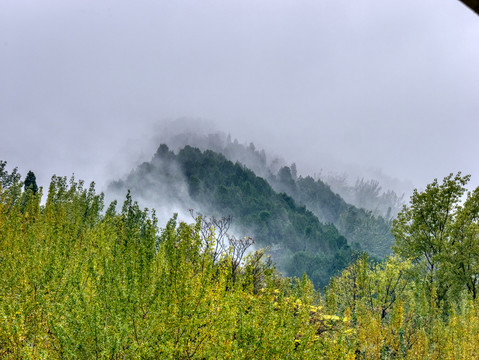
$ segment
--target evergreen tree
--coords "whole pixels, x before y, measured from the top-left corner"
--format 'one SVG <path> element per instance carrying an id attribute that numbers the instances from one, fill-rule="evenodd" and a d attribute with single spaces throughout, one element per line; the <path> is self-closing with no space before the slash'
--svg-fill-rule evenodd
<path id="1" fill-rule="evenodd" d="M 38 190 L 38 187 L 36 182 L 36 178 L 35 174 L 31 171 L 29 171 L 24 182 L 24 186 L 25 190 L 29 189 L 34 193 L 32 194 L 36 194 Z"/>

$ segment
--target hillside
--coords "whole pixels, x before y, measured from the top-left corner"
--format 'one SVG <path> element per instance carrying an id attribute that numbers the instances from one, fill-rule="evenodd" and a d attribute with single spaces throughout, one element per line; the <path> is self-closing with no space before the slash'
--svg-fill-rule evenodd
<path id="1" fill-rule="evenodd" d="M 394 243 L 394 239 L 391 233 L 391 220 L 401 208 L 403 200 L 390 189 L 382 193 L 378 180 L 370 180 L 358 179 L 355 186 L 350 186 L 344 177 L 334 176 L 298 176 L 295 163 L 287 167 L 285 161 L 268 153 L 264 150 L 256 148 L 252 142 L 248 145 L 239 143 L 236 139 L 232 140 L 231 136 L 220 133 L 203 133 L 199 130 L 195 133 L 179 128 L 177 134 L 162 138 L 176 151 L 180 151 L 183 147 L 190 145 L 198 148 L 203 151 L 210 150 L 223 154 L 226 158 L 234 163 L 239 162 L 267 181 L 277 193 L 285 193 L 293 198 L 298 205 L 304 206 L 309 210 L 323 223 L 332 223 L 342 236 L 347 237 L 349 245 L 363 250 L 375 257 L 382 258 L 391 253 L 391 247 Z"/>
<path id="2" fill-rule="evenodd" d="M 356 244 L 373 256 L 381 258 L 392 253 L 391 247 L 394 243 L 394 238 L 391 232 L 392 221 L 373 214 L 373 212 L 358 208 L 345 202 L 338 194 L 333 193 L 329 186 L 319 179 L 315 180 L 311 176 L 304 177 L 295 175 L 295 171 L 290 168 L 285 166 L 280 169 L 276 175 L 272 175 L 269 180 L 275 190 L 279 192 L 283 192 L 294 198 L 298 203 L 303 204 L 317 216 L 319 220 L 325 223 L 330 223 L 335 225 L 339 232 L 349 240 L 350 244 Z"/>
<path id="3" fill-rule="evenodd" d="M 288 275 L 300 277 L 305 271 L 317 287 L 325 285 L 333 274 L 342 269 L 351 261 L 354 252 L 347 243 L 347 239 L 338 232 L 334 225 L 321 223 L 318 218 L 304 206 L 300 205 L 289 195 L 276 192 L 268 182 L 238 162 L 234 164 L 223 155 L 210 150 L 202 151 L 187 145 L 176 154 L 163 144 L 159 148 L 151 161 L 143 164 L 133 171 L 124 179 L 111 184 L 110 190 L 124 192 L 129 188 L 134 196 L 151 199 L 156 196 L 160 207 L 162 201 L 160 193 L 168 194 L 169 198 L 165 198 L 163 205 L 172 201 L 171 197 L 176 196 L 175 201 L 188 201 L 185 189 L 190 197 L 191 207 L 196 206 L 196 210 L 219 217 L 232 215 L 235 227 L 247 235 L 254 237 L 258 247 L 271 246 L 270 252 L 280 269 Z"/>

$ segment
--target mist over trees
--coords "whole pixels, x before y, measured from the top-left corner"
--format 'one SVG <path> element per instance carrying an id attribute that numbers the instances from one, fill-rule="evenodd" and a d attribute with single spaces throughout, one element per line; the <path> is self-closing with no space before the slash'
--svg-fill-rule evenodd
<path id="1" fill-rule="evenodd" d="M 226 215 L 234 215 L 234 231 L 253 236 L 264 246 L 271 246 L 270 250 L 282 271 L 287 274 L 299 276 L 305 271 L 317 286 L 326 283 L 331 275 L 350 261 L 352 251 L 367 251 L 371 256 L 382 258 L 391 253 L 394 239 L 391 233 L 391 218 L 398 210 L 401 200 L 392 190 L 382 194 L 378 181 L 358 180 L 355 187 L 347 187 L 345 180 L 341 185 L 365 207 L 374 207 L 374 211 L 357 207 L 348 203 L 321 179 L 299 175 L 295 164 L 286 167 L 284 160 L 270 156 L 263 150 L 257 149 L 254 144 L 244 145 L 225 134 L 216 132 L 207 134 L 201 131 L 195 132 L 182 130 L 169 133 L 162 138 L 168 140 L 169 146 L 161 144 L 152 161 L 144 163 L 126 177 L 112 183 L 108 192 L 114 191 L 120 195 L 128 189 L 146 206 L 157 208 L 160 218 L 167 221 L 172 209 L 181 214 L 183 219 L 187 218 L 189 207 L 219 217 Z M 310 216 L 320 223 L 333 225 L 334 231 L 343 236 L 351 249 L 337 257 L 335 261 L 326 261 L 327 254 L 334 246 L 313 246 L 311 239 L 319 237 L 318 225 L 307 226 L 276 211 L 268 198 L 273 192 L 281 194 L 283 202 L 289 203 L 286 213 L 293 212 L 296 218 Z M 282 244 L 287 237 L 288 247 Z M 233 164 L 237 169 L 231 170 Z"/>
<path id="2" fill-rule="evenodd" d="M 404 203 L 404 194 L 399 196 L 392 190 L 382 191 L 379 181 L 373 179 L 367 180 L 363 178 L 357 179 L 354 185 L 349 184 L 346 176 L 329 174 L 322 177 L 323 181 L 327 182 L 333 191 L 337 193 L 348 203 L 364 209 L 372 211 L 373 214 L 384 217 L 385 219 L 389 220 L 395 217 L 401 209 Z"/>
<path id="3" fill-rule="evenodd" d="M 175 151 L 180 151 L 184 146 L 189 145 L 203 150 L 211 150 L 222 154 L 229 160 L 243 164 L 257 175 L 268 181 L 275 191 L 285 193 L 292 197 L 298 204 L 306 206 L 322 223 L 333 223 L 340 233 L 348 239 L 349 244 L 367 251 L 374 256 L 383 257 L 391 252 L 393 238 L 390 231 L 392 218 L 400 209 L 403 203 L 403 197 L 397 196 L 395 192 L 391 190 L 383 193 L 378 181 L 358 179 L 355 186 L 350 186 L 346 178 L 332 175 L 324 176 L 305 176 L 299 175 L 295 164 L 287 166 L 284 160 L 270 155 L 263 150 L 256 148 L 254 144 L 242 144 L 223 133 L 215 132 L 207 133 L 208 130 L 199 129 L 195 132 L 188 131 L 181 127 L 162 137 Z M 348 196 L 349 201 L 343 199 L 342 192 Z M 330 180 L 334 187 L 329 184 L 325 179 Z"/>
<path id="4" fill-rule="evenodd" d="M 334 193 L 328 185 L 319 179 L 315 180 L 310 176 L 304 177 L 296 175 L 295 164 L 290 167 L 285 166 L 281 168 L 276 175 L 272 175 L 269 180 L 275 190 L 279 192 L 284 192 L 293 197 L 298 203 L 303 204 L 318 217 L 321 222 L 334 224 L 340 233 L 348 239 L 350 244 L 358 244 L 358 247 L 372 255 L 381 258 L 392 253 L 391 247 L 394 241 L 391 231 L 392 222 L 378 215 L 373 214 L 373 212 L 358 208 L 345 202 L 338 194 Z"/>
<path id="5" fill-rule="evenodd" d="M 354 250 L 349 246 L 345 237 L 341 235 L 333 225 L 321 223 L 317 217 L 303 205 L 298 205 L 293 198 L 284 193 L 276 193 L 268 182 L 240 163 L 234 163 L 221 154 L 210 150 L 202 151 L 187 145 L 176 154 L 162 143 L 151 162 L 141 164 L 124 179 L 111 184 L 111 188 L 121 193 L 130 189 L 135 196 L 151 199 L 157 197 L 161 207 L 161 195 L 164 191 L 184 195 L 186 188 L 191 201 L 184 200 L 186 204 L 193 204 L 197 206 L 196 210 L 217 217 L 232 216 L 234 230 L 255 238 L 256 246 L 271 247 L 269 252 L 282 271 L 290 275 L 301 276 L 305 272 L 309 275 L 316 286 L 325 285 L 334 273 L 344 268 L 354 256 Z M 168 203 L 171 199 L 165 198 L 164 202 Z"/>
<path id="6" fill-rule="evenodd" d="M 132 169 L 130 173 L 121 179 L 111 182 L 106 191 L 106 197 L 109 201 L 122 199 L 128 189 L 135 198 L 142 206 L 156 209 L 158 218 L 163 222 L 167 222 L 174 211 L 184 220 L 190 219 L 189 209 L 194 208 L 198 210 L 202 210 L 194 199 L 191 197 L 188 180 L 183 172 L 179 163 L 175 161 L 176 156 L 171 152 L 166 145 L 161 145 L 157 151 L 151 162 L 145 162 L 139 165 L 136 169 Z"/>
<path id="7" fill-rule="evenodd" d="M 240 162 L 260 176 L 268 180 L 272 175 L 276 175 L 282 167 L 289 166 L 284 159 L 267 153 L 264 149 L 258 149 L 253 143 L 245 144 L 239 143 L 237 139 L 232 140 L 231 135 L 212 130 L 208 133 L 199 129 L 195 133 L 181 127 L 167 136 L 159 137 L 158 141 L 168 144 L 174 151 L 178 151 L 185 146 L 189 145 L 204 150 L 212 150 L 220 153 L 233 162 Z M 372 211 L 374 215 L 383 217 L 388 220 L 392 219 L 400 210 L 404 202 L 404 192 L 400 196 L 392 189 L 384 189 L 378 179 L 366 179 L 360 176 L 352 183 L 346 174 L 340 175 L 331 171 L 322 171 L 325 169 L 318 169 L 320 173 L 308 174 L 316 180 L 320 180 L 328 184 L 332 191 L 340 195 L 347 203 L 363 209 Z M 403 191 L 406 186 L 397 180 L 388 178 L 382 174 L 381 178 L 387 178 L 389 185 L 399 188 Z M 294 168 L 295 177 L 299 176 L 294 163 L 289 167 Z M 409 186 L 407 186 L 409 194 Z"/>
<path id="8" fill-rule="evenodd" d="M 174 151 L 178 151 L 182 148 L 188 145 L 203 150 L 211 150 L 222 154 L 229 160 L 235 163 L 239 162 L 247 167 L 257 175 L 266 179 L 273 173 L 279 170 L 280 167 L 285 165 L 285 161 L 278 157 L 271 157 L 262 149 L 257 149 L 255 145 L 251 142 L 246 145 L 241 143 L 236 139 L 232 139 L 231 135 L 214 131 L 207 133 L 203 131 L 194 132 L 181 128 L 168 136 L 159 137 L 158 141 L 167 144 Z"/>

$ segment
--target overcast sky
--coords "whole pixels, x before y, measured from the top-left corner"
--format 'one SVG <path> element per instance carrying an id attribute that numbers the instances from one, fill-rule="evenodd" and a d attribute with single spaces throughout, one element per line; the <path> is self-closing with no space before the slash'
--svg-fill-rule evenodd
<path id="1" fill-rule="evenodd" d="M 252 142 L 297 163 L 300 171 L 343 170 L 349 166 L 364 169 L 379 169 L 386 174 L 422 186 L 434 179 L 459 170 L 473 175 L 473 185 L 479 185 L 479 17 L 456 0 L 230 0 L 109 0 L 0 0 L 0 157 L 25 174 L 31 168 L 44 186 L 53 173 L 103 182 L 110 176 L 117 176 L 135 161 L 151 158 L 153 145 L 148 143 L 158 122 L 184 117 L 209 120 L 241 142 Z"/>

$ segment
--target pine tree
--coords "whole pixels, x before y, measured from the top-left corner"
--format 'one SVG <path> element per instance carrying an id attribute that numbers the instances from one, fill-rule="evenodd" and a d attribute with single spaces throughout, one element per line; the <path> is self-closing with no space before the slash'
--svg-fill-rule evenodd
<path id="1" fill-rule="evenodd" d="M 27 174 L 27 175 L 24 182 L 24 186 L 25 190 L 29 189 L 34 193 L 32 194 L 36 194 L 38 190 L 38 187 L 36 182 L 36 178 L 35 174 L 31 171 L 30 170 Z"/>

